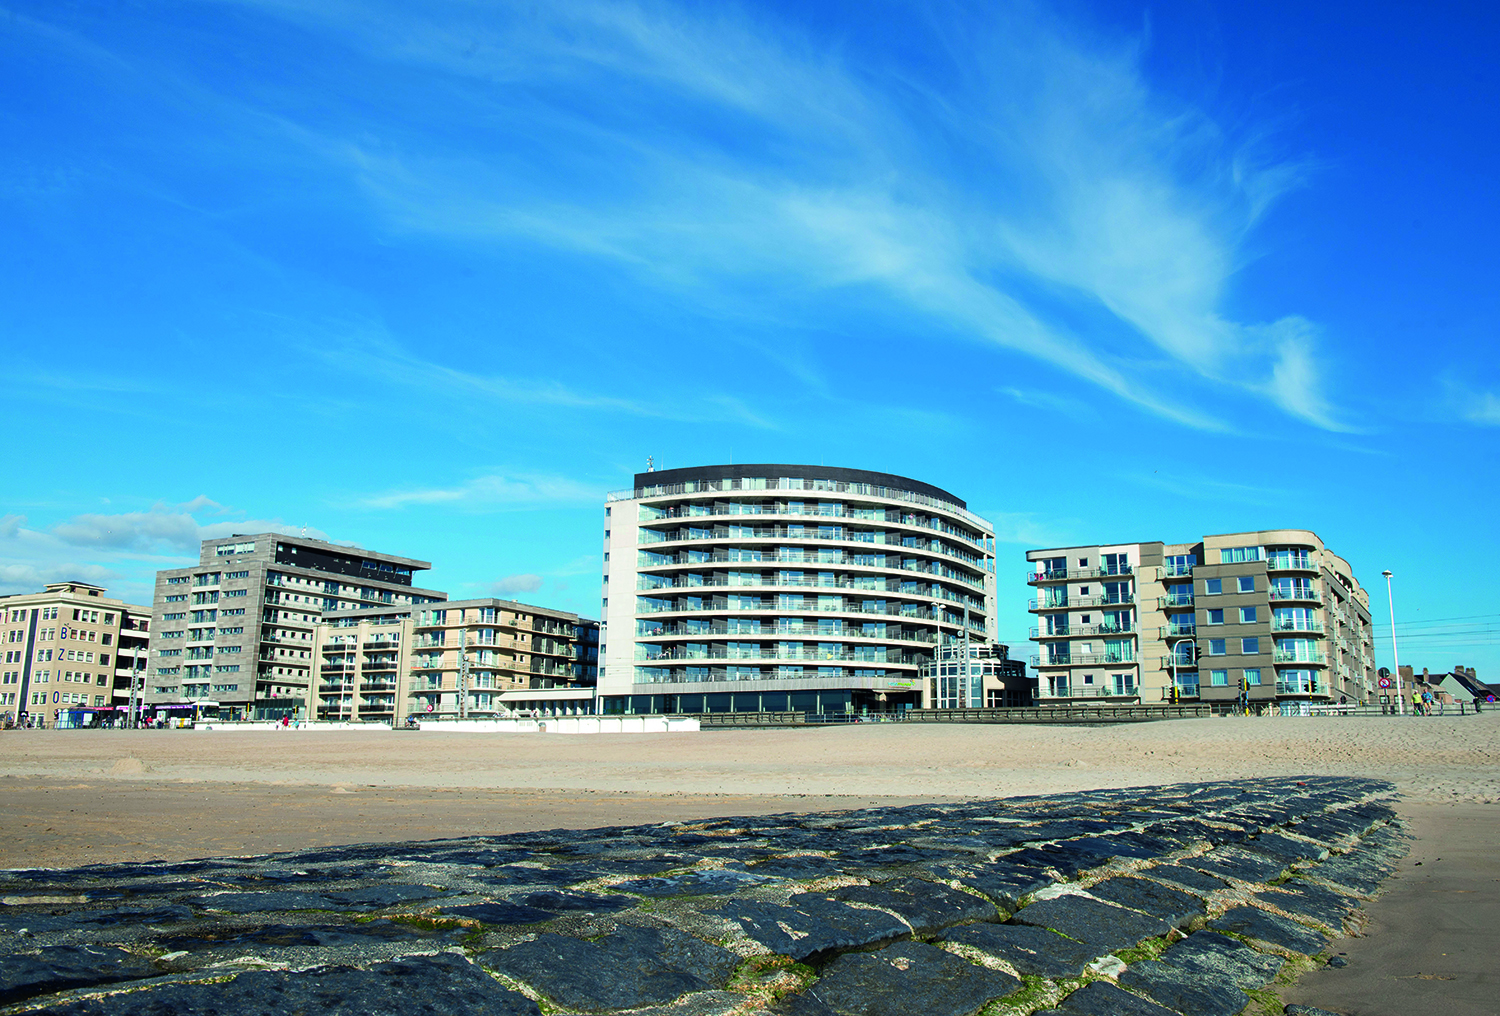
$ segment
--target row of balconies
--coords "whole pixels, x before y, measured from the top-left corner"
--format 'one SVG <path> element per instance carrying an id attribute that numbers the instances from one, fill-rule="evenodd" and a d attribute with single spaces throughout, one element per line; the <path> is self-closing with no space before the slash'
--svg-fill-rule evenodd
<path id="1" fill-rule="evenodd" d="M 857 523 L 868 522 L 900 525 L 923 531 L 935 531 L 959 538 L 982 550 L 986 549 L 984 536 L 975 536 L 935 518 L 928 522 L 898 511 L 849 509 L 842 505 L 832 506 L 815 505 L 794 509 L 787 505 L 754 505 L 736 504 L 725 506 L 676 506 L 666 509 L 650 509 L 648 516 L 641 519 L 644 526 L 658 521 L 696 518 L 773 517 L 805 517 L 849 519 Z"/>
<path id="2" fill-rule="evenodd" d="M 928 631 L 865 632 L 858 628 L 832 627 L 821 627 L 817 625 L 757 625 L 749 627 L 742 624 L 731 627 L 727 624 L 693 625 L 664 624 L 637 634 L 636 638 L 712 636 L 745 637 L 778 637 L 789 636 L 827 638 L 866 638 L 885 641 L 899 641 L 933 643 L 935 633 Z"/>
<path id="3" fill-rule="evenodd" d="M 726 647 L 713 646 L 700 650 L 693 650 L 683 646 L 664 647 L 660 653 L 651 654 L 648 647 L 637 647 L 636 662 L 651 663 L 690 660 L 761 660 L 806 662 L 841 661 L 915 666 L 928 661 L 928 656 L 861 648 L 830 650 L 758 647 L 754 649 L 733 649 Z"/>
<path id="4" fill-rule="evenodd" d="M 647 547 L 672 543 L 701 541 L 732 542 L 769 540 L 773 539 L 796 543 L 805 541 L 851 543 L 891 547 L 923 554 L 936 554 L 959 560 L 980 571 L 983 567 L 983 558 L 944 543 L 936 538 L 918 537 L 880 531 L 865 531 L 833 527 L 828 531 L 773 526 L 755 527 L 735 532 L 738 527 L 720 527 L 711 530 L 684 528 L 669 530 L 641 529 L 639 547 Z"/>
<path id="5" fill-rule="evenodd" d="M 1070 569 L 1052 569 L 1027 572 L 1027 581 L 1031 584 L 1043 582 L 1115 577 L 1128 577 L 1134 574 L 1134 566 L 1128 563 L 1123 565 Z"/>

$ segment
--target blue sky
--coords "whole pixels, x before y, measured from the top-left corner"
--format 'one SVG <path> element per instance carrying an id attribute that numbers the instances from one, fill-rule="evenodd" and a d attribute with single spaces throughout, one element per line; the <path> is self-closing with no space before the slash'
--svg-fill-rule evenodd
<path id="1" fill-rule="evenodd" d="M 1311 528 L 1351 561 L 1384 619 L 1383 568 L 1395 572 L 1404 661 L 1441 670 L 1462 661 L 1500 679 L 1500 605 L 1478 563 L 1500 557 L 1495 522 L 1500 404 L 1496 91 L 1496 13 L 1479 5 L 943 4 L 404 3 L 286 0 L 0 3 L 0 343 L 6 366 L 0 592 L 78 576 L 141 600 L 155 569 L 188 561 L 200 536 L 277 526 L 434 561 L 428 584 L 462 596 L 498 593 L 597 615 L 602 492 L 626 486 L 649 454 L 668 467 L 723 461 L 823 462 L 906 474 L 948 487 L 997 524 L 1004 637 L 1025 639 L 1025 547 L 1285 527 Z"/>

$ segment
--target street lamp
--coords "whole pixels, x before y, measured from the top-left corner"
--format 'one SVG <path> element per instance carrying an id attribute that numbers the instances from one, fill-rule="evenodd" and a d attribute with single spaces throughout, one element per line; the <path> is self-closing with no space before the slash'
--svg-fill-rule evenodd
<path id="1" fill-rule="evenodd" d="M 1404 716 L 1404 695 L 1400 670 L 1394 614 L 1393 598 L 1391 583 L 1393 574 L 1390 570 L 1386 570 L 1381 573 L 1387 581 L 1391 626 L 1392 646 L 1393 654 L 1396 697 L 1397 701 L 1398 713 Z"/>

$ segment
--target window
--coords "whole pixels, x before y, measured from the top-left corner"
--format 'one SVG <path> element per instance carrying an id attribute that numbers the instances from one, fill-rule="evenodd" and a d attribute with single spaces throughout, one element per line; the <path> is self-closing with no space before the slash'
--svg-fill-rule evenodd
<path id="1" fill-rule="evenodd" d="M 1251 546 L 1247 547 L 1220 548 L 1221 563 L 1225 564 L 1258 561 L 1262 559 L 1262 548 L 1258 546 Z"/>
<path id="2" fill-rule="evenodd" d="M 1259 637 L 1251 637 L 1241 639 L 1242 649 L 1242 654 L 1249 655 L 1257 654 L 1260 652 Z"/>
<path id="3" fill-rule="evenodd" d="M 1252 606 L 1250 607 L 1243 607 L 1239 608 L 1239 617 L 1240 623 L 1254 623 L 1257 619 L 1257 608 Z"/>
<path id="4" fill-rule="evenodd" d="M 1254 576 L 1239 576 L 1237 579 L 1237 590 L 1241 593 L 1249 593 L 1255 590 Z"/>
<path id="5" fill-rule="evenodd" d="M 1257 668 L 1247 668 L 1243 670 L 1243 682 L 1245 686 L 1257 686 L 1261 684 L 1260 670 Z"/>
<path id="6" fill-rule="evenodd" d="M 1224 611 L 1221 609 L 1209 609 L 1207 612 L 1207 623 L 1212 624 L 1224 624 Z"/>
<path id="7" fill-rule="evenodd" d="M 1217 578 L 1205 579 L 1205 587 L 1204 591 L 1206 595 L 1217 595 L 1222 593 L 1222 580 Z"/>
<path id="8" fill-rule="evenodd" d="M 1226 655 L 1226 640 L 1222 639 L 1211 639 L 1209 642 L 1209 651 L 1210 655 Z"/>
<path id="9" fill-rule="evenodd" d="M 1210 686 L 1222 687 L 1227 686 L 1227 670 L 1209 670 Z"/>
<path id="10" fill-rule="evenodd" d="M 186 584 L 189 580 L 189 576 L 175 576 L 173 577 L 168 577 L 166 581 L 169 584 Z"/>

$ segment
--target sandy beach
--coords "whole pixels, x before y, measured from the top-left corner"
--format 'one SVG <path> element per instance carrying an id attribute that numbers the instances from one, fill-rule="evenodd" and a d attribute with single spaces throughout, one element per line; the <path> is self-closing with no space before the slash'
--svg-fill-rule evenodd
<path id="1" fill-rule="evenodd" d="M 1372 907 L 1366 937 L 1348 942 L 1349 968 L 1312 974 L 1284 992 L 1285 998 L 1360 1016 L 1403 1013 L 1419 1007 L 1451 1013 L 1490 1012 L 1497 870 L 1493 850 L 1500 821 L 1500 712 L 1475 717 L 1221 718 L 1101 727 L 1058 727 L 871 724 L 836 728 L 710 731 L 695 734 L 594 736 L 282 731 L 10 731 L 0 735 L 0 867 L 50 866 L 256 853 L 330 845 L 893 804 L 1278 775 L 1319 774 L 1375 777 L 1395 782 L 1416 838 L 1411 864 Z"/>
<path id="2" fill-rule="evenodd" d="M 734 730 L 668 735 L 563 735 L 268 731 L 13 731 L 0 735 L 0 866 L 59 865 L 256 852 L 365 841 L 440 837 L 564 826 L 580 827 L 745 813 L 822 810 L 869 803 L 1023 795 L 1095 788 L 1308 773 L 1392 779 L 1408 804 L 1494 804 L 1500 801 L 1500 713 L 1475 717 L 1219 718 L 1101 727 L 881 724 L 808 729 Z"/>

